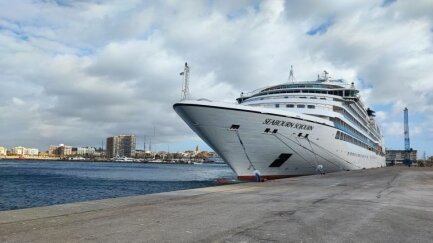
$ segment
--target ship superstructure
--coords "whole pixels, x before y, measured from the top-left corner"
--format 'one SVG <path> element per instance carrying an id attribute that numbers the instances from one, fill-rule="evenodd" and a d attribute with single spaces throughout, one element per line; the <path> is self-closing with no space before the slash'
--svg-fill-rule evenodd
<path id="1" fill-rule="evenodd" d="M 326 71 L 314 81 L 294 81 L 292 69 L 289 82 L 260 89 L 250 93 L 242 93 L 237 100 L 237 104 L 232 104 L 203 100 L 184 100 L 174 105 L 174 109 L 195 132 L 228 163 L 241 179 L 247 179 L 254 178 L 253 171 L 258 169 L 264 177 L 275 178 L 312 174 L 316 173 L 318 166 L 323 168 L 326 172 L 372 168 L 385 166 L 384 142 L 379 128 L 374 119 L 374 111 L 365 107 L 360 98 L 359 91 L 355 88 L 354 83 L 349 84 L 341 79 L 331 79 Z"/>

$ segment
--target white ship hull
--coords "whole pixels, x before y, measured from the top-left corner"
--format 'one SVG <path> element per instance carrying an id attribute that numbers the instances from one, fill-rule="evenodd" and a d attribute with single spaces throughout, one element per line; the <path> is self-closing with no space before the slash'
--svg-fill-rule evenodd
<path id="1" fill-rule="evenodd" d="M 344 170 L 354 170 L 381 167 L 385 166 L 385 157 L 369 150 L 341 140 L 336 139 L 337 128 L 328 120 L 293 112 L 271 109 L 205 101 L 184 101 L 174 105 L 174 109 L 190 127 L 195 132 L 233 169 L 240 179 L 254 179 L 253 171 L 257 169 L 261 172 L 262 176 L 270 179 L 313 174 L 317 173 L 317 165 L 323 165 L 324 172 L 332 172 Z"/>

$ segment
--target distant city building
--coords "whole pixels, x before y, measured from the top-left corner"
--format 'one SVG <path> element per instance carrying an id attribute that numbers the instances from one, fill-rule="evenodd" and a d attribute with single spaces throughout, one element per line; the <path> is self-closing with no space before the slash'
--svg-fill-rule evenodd
<path id="1" fill-rule="evenodd" d="M 77 155 L 85 156 L 94 155 L 96 151 L 97 150 L 93 147 L 78 147 L 77 150 Z"/>
<path id="2" fill-rule="evenodd" d="M 48 150 L 48 154 L 54 156 L 55 156 L 57 151 L 56 151 L 58 147 L 59 146 L 54 145 L 50 145 Z"/>
<path id="3" fill-rule="evenodd" d="M 0 156 L 6 156 L 7 152 L 7 149 L 5 147 L 1 147 L 0 145 Z"/>
<path id="4" fill-rule="evenodd" d="M 65 156 L 72 155 L 72 146 L 68 146 L 61 144 L 58 149 L 59 151 L 59 155 L 61 156 Z"/>
<path id="5" fill-rule="evenodd" d="M 24 155 L 24 152 L 25 148 L 21 146 L 18 146 L 11 149 L 11 154 L 16 155 Z"/>
<path id="6" fill-rule="evenodd" d="M 11 149 L 11 153 L 12 155 L 27 156 L 38 156 L 39 152 L 39 150 L 34 148 L 27 148 L 20 146 L 18 146 Z"/>
<path id="7" fill-rule="evenodd" d="M 135 153 L 135 157 L 138 158 L 145 158 L 148 154 L 149 156 L 150 152 L 143 150 L 136 150 Z"/>
<path id="8" fill-rule="evenodd" d="M 63 144 L 59 144 L 58 146 L 54 145 L 49 146 L 49 155 L 54 156 L 68 156 L 72 155 L 72 146 L 67 146 Z"/>
<path id="9" fill-rule="evenodd" d="M 110 158 L 127 156 L 125 157 L 131 157 L 135 156 L 136 144 L 136 139 L 135 135 L 118 135 L 120 136 L 115 136 L 107 138 L 106 145 L 106 155 Z"/>
<path id="10" fill-rule="evenodd" d="M 39 154 L 39 149 L 33 148 L 27 148 L 27 150 L 25 154 L 25 155 L 34 156 L 38 156 Z"/>
<path id="11" fill-rule="evenodd" d="M 386 150 L 386 163 L 389 164 L 402 164 L 405 158 L 405 155 L 406 151 L 404 150 Z M 410 153 L 410 159 L 412 162 L 416 162 L 417 160 L 417 150 L 412 150 Z"/>

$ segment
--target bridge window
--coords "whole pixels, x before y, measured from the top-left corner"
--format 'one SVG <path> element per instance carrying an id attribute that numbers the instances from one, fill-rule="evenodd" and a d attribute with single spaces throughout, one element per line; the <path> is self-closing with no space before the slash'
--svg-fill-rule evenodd
<path id="1" fill-rule="evenodd" d="M 279 104 L 275 104 L 275 108 L 279 108 Z"/>
<path id="2" fill-rule="evenodd" d="M 307 108 L 310 109 L 315 109 L 315 106 L 313 105 L 308 105 Z"/>
<path id="3" fill-rule="evenodd" d="M 294 108 L 294 104 L 287 104 L 286 107 L 289 108 Z"/>
<path id="4" fill-rule="evenodd" d="M 305 105 L 301 104 L 299 104 L 298 103 L 297 108 L 305 108 Z"/>

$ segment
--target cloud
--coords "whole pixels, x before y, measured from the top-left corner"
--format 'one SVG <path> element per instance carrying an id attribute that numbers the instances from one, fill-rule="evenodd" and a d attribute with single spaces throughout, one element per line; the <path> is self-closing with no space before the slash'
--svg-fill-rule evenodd
<path id="1" fill-rule="evenodd" d="M 376 112 L 378 120 L 383 124 L 385 137 L 392 144 L 402 134 L 400 122 L 403 108 L 407 106 L 413 115 L 423 119 L 414 121 L 414 138 L 431 142 L 432 133 L 433 125 L 426 121 L 433 121 L 433 85 L 430 72 L 433 61 L 433 4 L 429 1 L 420 1 L 414 4 L 403 1 L 329 1 L 325 4 L 315 1 L 184 1 L 180 2 L 170 1 L 153 2 L 112 0 L 108 1 L 27 1 L 0 3 L 0 113 L 1 143 L 8 146 L 16 145 L 37 146 L 44 150 L 49 144 L 62 143 L 77 145 L 98 145 L 103 138 L 118 133 L 152 134 L 156 125 L 159 142 L 200 141 L 172 110 L 172 104 L 179 99 L 182 79 L 179 75 L 186 60 L 191 67 L 191 93 L 194 98 L 233 101 L 240 92 L 286 82 L 290 66 L 294 64 L 296 80 L 314 80 L 317 74 L 325 69 L 333 76 L 355 82 L 368 106 L 380 106 L 388 109 Z"/>

